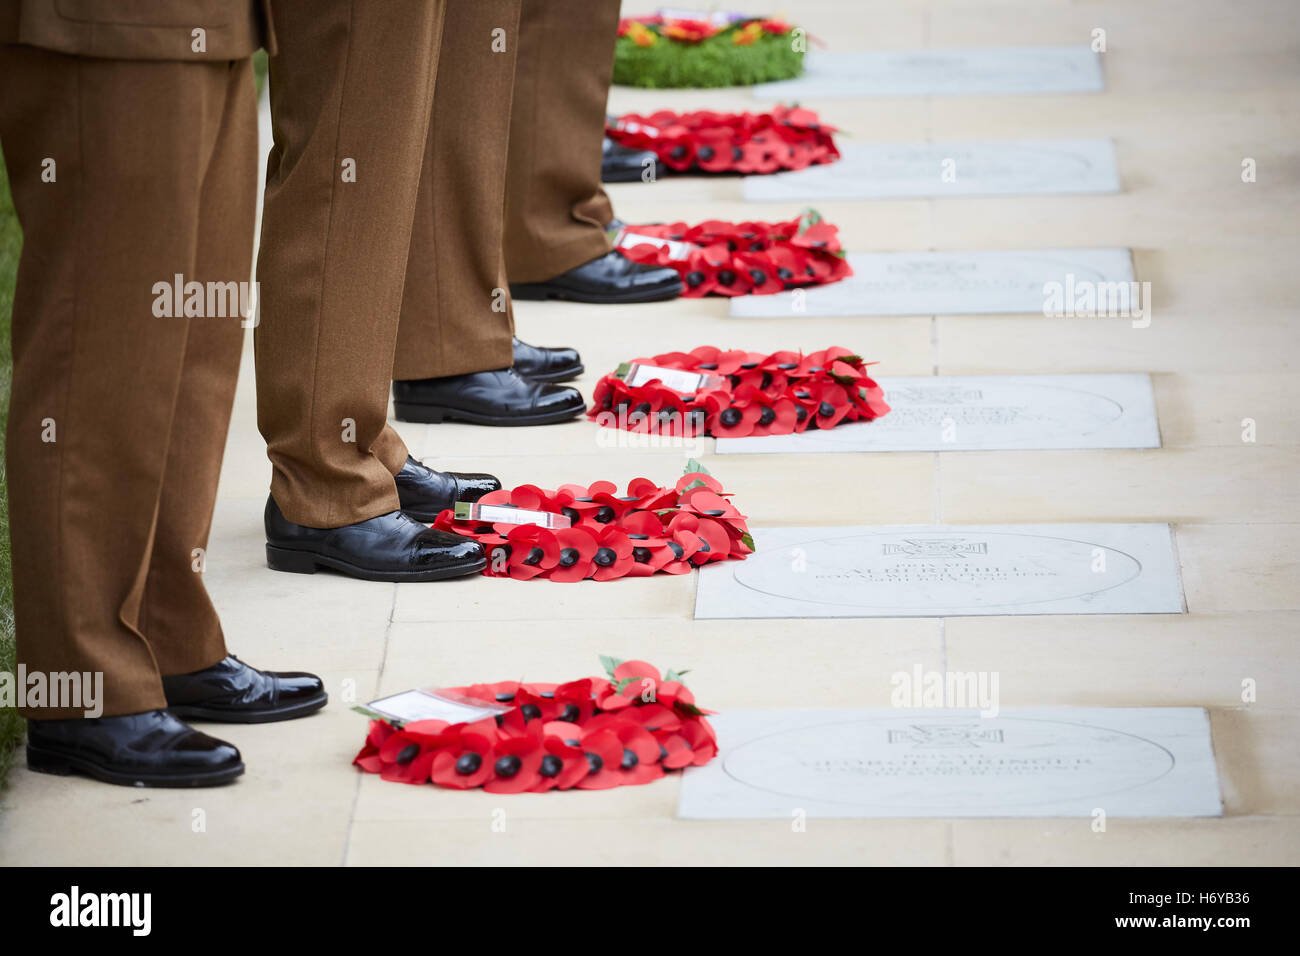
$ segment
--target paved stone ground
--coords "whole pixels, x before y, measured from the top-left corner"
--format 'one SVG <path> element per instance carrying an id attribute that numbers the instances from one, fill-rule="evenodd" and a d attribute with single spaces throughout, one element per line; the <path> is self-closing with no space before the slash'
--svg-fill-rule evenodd
<path id="1" fill-rule="evenodd" d="M 1300 669 L 1294 649 L 1300 610 L 1295 558 L 1300 542 L 1295 360 L 1300 169 L 1296 7 L 1288 2 L 1010 0 L 803 2 L 790 12 L 836 50 L 1075 44 L 1106 28 L 1105 94 L 856 99 L 807 104 L 859 141 L 1113 137 L 1124 187 L 1121 195 L 823 203 L 850 248 L 864 251 L 1132 246 L 1139 279 L 1153 282 L 1155 321 L 1142 331 L 1121 320 L 997 316 L 730 320 L 721 298 L 625 308 L 525 302 L 518 307 L 520 336 L 539 344 L 581 346 L 589 371 L 583 387 L 626 356 L 708 343 L 762 350 L 851 345 L 892 375 L 1139 371 L 1153 372 L 1164 448 L 1155 450 L 704 457 L 757 524 L 1168 521 L 1174 523 L 1190 613 L 1164 616 L 692 622 L 693 577 L 565 586 L 479 579 L 399 586 L 270 573 L 264 566 L 259 516 L 270 472 L 255 425 L 251 349 L 243 370 L 211 547 L 209 581 L 235 651 L 262 667 L 312 667 L 326 678 L 334 699 L 322 715 L 280 726 L 221 728 L 244 752 L 249 771 L 237 785 L 212 792 L 132 791 L 16 770 L 0 804 L 0 860 L 6 863 L 381 864 L 478 863 L 1252 864 L 1300 862 Z M 798 835 L 784 821 L 684 822 L 673 819 L 678 780 L 612 791 L 504 797 L 399 786 L 356 774 L 349 765 L 365 725 L 343 702 L 430 682 L 454 684 L 522 676 L 558 680 L 593 672 L 599 652 L 688 667 L 699 699 L 713 708 L 887 706 L 889 673 L 912 668 L 1001 671 L 1002 705 L 1209 706 L 1226 810 L 1224 819 L 1112 821 L 1103 835 L 1082 820 L 818 821 Z M 591 425 L 581 422 L 539 430 L 402 425 L 413 451 L 445 466 L 494 470 L 509 484 L 675 476 L 682 452 L 599 448 Z M 610 189 L 626 220 L 784 218 L 797 204 L 744 205 L 737 179 L 697 178 Z M 654 93 L 616 89 L 611 109 L 756 108 L 744 91 Z M 1241 705 L 1240 679 L 1258 679 L 1258 702 Z M 1241 183 L 1242 158 L 1258 160 L 1258 183 Z M 1241 419 L 1257 420 L 1258 442 L 1241 442 Z M 504 834 L 489 827 L 497 807 L 508 811 Z M 195 809 L 206 811 L 207 832 L 191 832 Z"/>

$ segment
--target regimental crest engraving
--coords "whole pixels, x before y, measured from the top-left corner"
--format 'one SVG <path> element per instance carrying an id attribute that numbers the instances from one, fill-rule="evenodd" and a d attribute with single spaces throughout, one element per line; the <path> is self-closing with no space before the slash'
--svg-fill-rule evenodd
<path id="1" fill-rule="evenodd" d="M 988 542 L 976 542 L 958 538 L 950 539 L 905 539 L 900 543 L 884 543 L 882 553 L 887 556 L 892 555 L 919 558 L 963 558 L 969 555 L 984 555 L 988 553 Z"/>
<path id="2" fill-rule="evenodd" d="M 1003 744 L 1003 730 L 985 727 L 976 722 L 968 724 L 913 725 L 905 729 L 888 731 L 889 744 L 912 744 L 914 750 L 949 749 L 974 749 L 986 744 Z"/>

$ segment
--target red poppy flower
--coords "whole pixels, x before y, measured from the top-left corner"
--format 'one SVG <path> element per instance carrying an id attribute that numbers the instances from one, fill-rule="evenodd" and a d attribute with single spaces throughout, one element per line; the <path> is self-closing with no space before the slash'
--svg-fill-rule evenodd
<path id="1" fill-rule="evenodd" d="M 653 735 L 632 720 L 626 720 L 613 730 L 623 749 L 619 763 L 620 777 L 619 783 L 625 785 L 642 785 L 663 777 L 663 768 L 658 764 L 661 754 L 660 745 Z"/>
<path id="2" fill-rule="evenodd" d="M 644 661 L 632 660 L 621 662 L 614 670 L 615 684 L 608 689 L 607 693 L 598 699 L 599 706 L 606 712 L 626 707 L 638 701 L 653 701 L 655 697 L 655 689 L 662 676 L 656 667 Z"/>
<path id="3" fill-rule="evenodd" d="M 535 787 L 542 779 L 539 771 L 546 752 L 539 737 L 533 734 L 499 739 L 492 753 L 492 776 L 482 785 L 485 791 L 493 793 L 520 793 Z"/>
<path id="4" fill-rule="evenodd" d="M 353 764 L 370 773 L 378 773 L 382 768 L 382 762 L 379 757 L 379 751 L 384 742 L 396 732 L 395 728 L 385 721 L 377 720 L 370 720 L 366 742 L 353 760 Z"/>
<path id="5" fill-rule="evenodd" d="M 762 409 L 756 404 L 751 403 L 746 405 L 732 404 L 720 409 L 708 417 L 707 424 L 709 433 L 717 437 L 743 437 L 752 434 L 756 425 L 762 416 Z"/>
<path id="6" fill-rule="evenodd" d="M 820 429 L 832 428 L 848 415 L 851 407 L 847 392 L 843 387 L 832 382 L 822 382 L 813 388 L 812 394 L 818 403 L 813 417 L 815 425 Z"/>
<path id="7" fill-rule="evenodd" d="M 597 549 L 592 559 L 597 568 L 593 576 L 596 581 L 606 581 L 625 576 L 633 566 L 633 543 L 625 530 L 615 525 L 610 525 L 601 531 L 597 539 Z"/>
<path id="8" fill-rule="evenodd" d="M 691 747 L 693 755 L 692 764 L 698 766 L 709 762 L 717 754 L 717 744 L 711 726 L 706 721 L 699 720 L 685 722 L 681 729 L 680 734 Z"/>
<path id="9" fill-rule="evenodd" d="M 386 780 L 411 784 L 422 784 L 428 782 L 437 750 L 443 739 L 435 734 L 420 734 L 405 728 L 389 736 L 379 748 L 380 775 Z"/>
<path id="10" fill-rule="evenodd" d="M 583 528 L 575 527 L 567 529 L 560 529 L 555 532 L 560 549 L 560 555 L 556 567 L 550 572 L 550 581 L 574 582 L 583 580 L 594 571 L 593 559 L 598 547 L 596 539 L 589 531 Z"/>
<path id="11" fill-rule="evenodd" d="M 675 489 L 679 492 L 684 492 L 695 486 L 704 487 L 716 493 L 721 493 L 724 489 L 718 479 L 710 474 L 701 471 L 684 473 L 676 482 Z"/>
<path id="12" fill-rule="evenodd" d="M 439 692 L 455 696 L 462 696 L 474 700 L 508 705 L 514 702 L 521 685 L 518 681 L 504 681 L 488 684 L 477 684 L 464 687 L 441 688 Z"/>
<path id="13" fill-rule="evenodd" d="M 557 686 L 554 695 L 558 721 L 575 724 L 579 723 L 590 718 L 594 712 L 595 704 L 592 678 L 585 678 Z"/>
<path id="14" fill-rule="evenodd" d="M 553 532 L 535 525 L 513 526 L 507 537 L 508 553 L 508 575 L 518 580 L 526 580 L 545 574 L 554 568 L 559 561 L 560 547 Z"/>
<path id="15" fill-rule="evenodd" d="M 582 730 L 575 725 L 563 725 L 571 728 L 571 736 L 546 732 L 541 741 L 543 755 L 537 769 L 538 780 L 530 792 L 545 792 L 552 789 L 568 790 L 573 787 L 588 774 L 590 769 L 587 758 L 578 743 Z M 556 722 L 547 726 L 553 728 L 561 726 Z"/>
<path id="16" fill-rule="evenodd" d="M 740 513 L 732 503 L 707 486 L 702 485 L 682 492 L 678 507 L 683 511 L 688 511 L 704 517 L 735 519 L 744 520 L 745 516 Z"/>
<path id="17" fill-rule="evenodd" d="M 588 773 L 575 785 L 581 789 L 607 789 L 620 785 L 622 781 L 620 767 L 623 757 L 623 746 L 621 740 L 611 729 L 601 729 L 584 733 L 580 741 L 580 748 L 584 754 L 588 765 Z"/>
<path id="18" fill-rule="evenodd" d="M 667 770 L 677 770 L 693 764 L 695 760 L 695 754 L 686 738 L 679 733 L 655 733 L 655 737 L 661 748 L 661 765 Z"/>
<path id="19" fill-rule="evenodd" d="M 431 778 L 435 784 L 456 789 L 468 789 L 480 786 L 490 778 L 493 772 L 491 760 L 495 742 L 495 729 L 489 720 L 487 727 L 480 726 L 485 722 L 468 725 L 455 725 L 447 730 L 448 739 L 435 753 L 431 768 Z"/>
<path id="20" fill-rule="evenodd" d="M 659 689 L 668 685 L 664 681 L 656 684 L 656 702 L 625 708 L 622 712 L 623 716 L 636 722 L 645 729 L 653 734 L 674 732 L 680 729 L 683 720 L 667 705 L 658 699 Z M 679 686 L 678 682 L 670 682 Z"/>

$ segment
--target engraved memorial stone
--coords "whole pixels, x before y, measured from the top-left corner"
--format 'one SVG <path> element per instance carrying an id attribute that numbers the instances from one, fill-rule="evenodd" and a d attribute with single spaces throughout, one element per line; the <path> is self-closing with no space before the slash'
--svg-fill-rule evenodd
<path id="1" fill-rule="evenodd" d="M 730 315 L 737 317 L 762 317 L 1030 313 L 1043 314 L 1048 298 L 1044 286 L 1050 282 L 1072 289 L 1093 288 L 1104 292 L 1116 284 L 1133 282 L 1134 277 L 1129 249 L 1103 249 L 949 252 L 848 253 L 855 275 L 836 283 L 769 295 L 736 296 L 730 299 Z"/>
<path id="2" fill-rule="evenodd" d="M 805 58 L 803 75 L 794 79 L 756 85 L 752 88 L 755 98 L 805 102 L 828 98 L 879 96 L 1062 93 L 1100 92 L 1104 88 L 1100 59 L 1088 46 L 940 49 L 909 51 L 812 52 Z"/>
<path id="3" fill-rule="evenodd" d="M 1096 524 L 1042 525 L 751 528 L 758 551 L 744 561 L 701 568 L 694 609 L 696 619 L 946 616 L 1049 614 L 1182 613 L 1183 597 L 1170 531 L 1167 524 Z"/>
<path id="4" fill-rule="evenodd" d="M 718 733 L 719 755 L 712 763 L 685 771 L 677 816 L 696 819 L 790 818 L 798 811 L 812 817 L 1094 817 L 1099 809 L 1110 817 L 1183 817 L 1223 815 L 1207 714 L 1202 708 L 1059 708 L 1008 708 L 989 718 L 967 709 L 772 710 L 727 712 L 711 718 Z"/>
<path id="5" fill-rule="evenodd" d="M 833 199 L 867 199 L 1118 192 L 1120 188 L 1113 145 L 1106 139 L 1083 140 L 892 144 L 843 144 L 839 161 L 781 173 L 746 176 L 742 184 L 743 198 L 749 201 L 815 201 Z"/>
<path id="6" fill-rule="evenodd" d="M 1138 448 L 1161 447 L 1150 377 L 1140 373 L 1023 376 L 939 376 L 878 379 L 892 410 L 882 418 L 796 434 L 716 439 L 717 454 L 1049 449 Z"/>

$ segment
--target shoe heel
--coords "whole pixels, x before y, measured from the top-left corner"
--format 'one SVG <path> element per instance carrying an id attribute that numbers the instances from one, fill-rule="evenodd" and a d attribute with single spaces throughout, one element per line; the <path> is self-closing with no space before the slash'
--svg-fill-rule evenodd
<path id="1" fill-rule="evenodd" d="M 435 407 L 402 403 L 394 403 L 394 409 L 395 417 L 400 421 L 416 423 L 427 423 L 434 424 L 443 422 L 444 414 L 443 409 Z"/>
<path id="2" fill-rule="evenodd" d="M 268 544 L 266 548 L 267 561 L 268 567 L 274 570 L 285 572 L 311 574 L 316 572 L 318 567 L 314 556 L 310 554 L 276 547 Z"/>
<path id="3" fill-rule="evenodd" d="M 69 761 L 63 757 L 32 748 L 29 743 L 27 750 L 27 766 L 32 771 L 65 776 L 74 774 L 75 770 Z"/>

